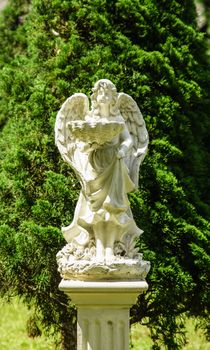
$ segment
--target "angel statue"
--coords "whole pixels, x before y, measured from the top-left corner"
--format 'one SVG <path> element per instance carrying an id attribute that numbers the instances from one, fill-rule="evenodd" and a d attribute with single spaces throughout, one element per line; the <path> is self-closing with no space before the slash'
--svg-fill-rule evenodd
<path id="1" fill-rule="evenodd" d="M 110 80 L 100 79 L 94 86 L 91 98 L 91 109 L 89 109 L 89 99 L 84 93 L 76 93 L 65 101 L 57 115 L 55 127 L 55 141 L 62 157 L 75 171 L 81 183 L 81 190 L 75 211 L 73 220 L 69 226 L 62 228 L 63 235 L 68 243 L 64 252 L 58 254 L 58 259 L 62 260 L 64 254 L 68 254 L 74 260 L 94 260 L 95 262 L 108 264 L 114 260 L 122 258 L 133 258 L 136 253 L 135 240 L 142 232 L 137 226 L 133 218 L 128 199 L 128 193 L 138 188 L 138 180 L 139 168 L 146 154 L 148 145 L 148 135 L 143 117 L 136 103 L 131 96 L 124 93 L 118 93 L 114 84 Z"/>

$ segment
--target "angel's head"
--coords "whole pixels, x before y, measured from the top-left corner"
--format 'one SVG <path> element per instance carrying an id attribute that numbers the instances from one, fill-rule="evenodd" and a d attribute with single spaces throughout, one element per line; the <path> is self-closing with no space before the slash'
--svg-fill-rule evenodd
<path id="1" fill-rule="evenodd" d="M 118 96 L 117 91 L 115 86 L 110 80 L 106 79 L 102 79 L 98 81 L 97 81 L 92 90 L 93 94 L 91 96 L 92 107 L 92 111 L 93 115 L 100 115 L 100 109 L 101 105 L 106 106 L 104 105 L 108 106 L 109 110 L 110 116 L 114 116 L 118 114 L 119 112 L 117 105 Z"/>

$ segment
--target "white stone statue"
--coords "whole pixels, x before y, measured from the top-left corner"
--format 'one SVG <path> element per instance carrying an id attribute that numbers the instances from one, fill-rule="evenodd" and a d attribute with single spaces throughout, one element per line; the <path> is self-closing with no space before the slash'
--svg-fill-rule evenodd
<path id="1" fill-rule="evenodd" d="M 68 226 L 61 229 L 68 244 L 58 253 L 57 257 L 60 273 L 65 278 L 77 278 L 100 277 L 102 271 L 108 274 L 110 278 L 116 278 L 121 272 L 121 276 L 130 274 L 131 278 L 140 273 L 147 274 L 149 267 L 149 263 L 143 261 L 135 246 L 137 237 L 143 232 L 136 225 L 131 212 L 127 194 L 138 187 L 139 168 L 146 154 L 148 145 L 148 135 L 142 115 L 135 101 L 128 95 L 124 93 L 117 93 L 115 85 L 107 79 L 102 79 L 95 83 L 91 100 L 91 110 L 89 110 L 89 101 L 87 95 L 80 93 L 74 94 L 65 101 L 57 115 L 55 127 L 55 141 L 63 159 L 74 169 L 81 183 L 81 191 L 76 207 L 72 223 Z"/>

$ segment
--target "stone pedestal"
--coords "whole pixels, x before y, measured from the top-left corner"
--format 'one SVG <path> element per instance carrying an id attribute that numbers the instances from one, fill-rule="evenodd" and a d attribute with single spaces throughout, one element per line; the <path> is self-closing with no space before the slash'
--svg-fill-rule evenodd
<path id="1" fill-rule="evenodd" d="M 77 308 L 78 323 L 77 324 L 77 350 L 129 350 L 129 312 L 130 308 L 136 301 L 138 295 L 147 290 L 148 286 L 146 281 L 102 281 L 96 282 L 92 281 L 88 281 L 62 280 L 59 286 L 60 290 L 64 291 L 71 299 Z"/>

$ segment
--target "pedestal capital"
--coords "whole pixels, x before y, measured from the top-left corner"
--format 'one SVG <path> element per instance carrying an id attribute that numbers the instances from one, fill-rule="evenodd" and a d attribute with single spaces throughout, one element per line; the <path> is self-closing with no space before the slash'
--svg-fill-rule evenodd
<path id="1" fill-rule="evenodd" d="M 62 280 L 59 286 L 59 289 L 65 292 L 71 299 L 74 304 L 78 307 L 98 307 L 103 305 L 103 308 L 114 308 L 112 307 L 120 308 L 118 307 L 130 308 L 136 301 L 138 295 L 144 292 L 148 289 L 148 285 L 146 281 L 84 281 L 66 280 Z"/>

